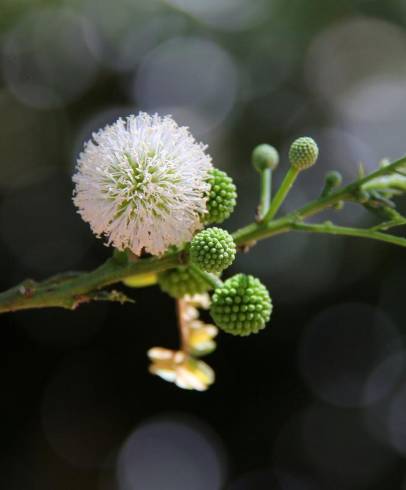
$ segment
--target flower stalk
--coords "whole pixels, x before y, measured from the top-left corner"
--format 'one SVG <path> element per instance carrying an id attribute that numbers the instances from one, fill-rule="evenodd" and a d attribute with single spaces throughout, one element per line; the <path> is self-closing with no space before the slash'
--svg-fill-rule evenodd
<path id="1" fill-rule="evenodd" d="M 393 244 L 399 246 L 406 247 L 406 238 L 404 238 L 377 231 L 373 228 L 366 229 L 362 229 L 351 227 L 338 226 L 328 221 L 320 224 L 314 224 L 300 223 L 296 222 L 292 223 L 292 231 L 301 231 L 315 233 L 338 235 L 356 237 L 367 238 Z"/>
<path id="2" fill-rule="evenodd" d="M 287 196 L 295 181 L 300 171 L 298 168 L 290 167 L 283 180 L 275 196 L 269 209 L 265 215 L 263 219 L 264 222 L 269 222 L 276 214 Z"/>
<path id="3" fill-rule="evenodd" d="M 258 221 L 263 221 L 269 209 L 271 201 L 272 195 L 272 169 L 266 168 L 260 172 L 260 201 L 258 209 Z"/>
<path id="4" fill-rule="evenodd" d="M 207 272 L 203 270 L 199 267 L 194 264 L 191 264 L 190 267 L 205 281 L 214 289 L 215 289 L 223 284 L 220 278 L 218 277 L 214 274 Z"/>
<path id="5" fill-rule="evenodd" d="M 185 320 L 185 309 L 187 305 L 183 299 L 176 299 L 176 305 L 178 324 L 179 329 L 180 345 L 180 349 L 187 354 L 189 353 L 189 329 L 186 321 Z"/>

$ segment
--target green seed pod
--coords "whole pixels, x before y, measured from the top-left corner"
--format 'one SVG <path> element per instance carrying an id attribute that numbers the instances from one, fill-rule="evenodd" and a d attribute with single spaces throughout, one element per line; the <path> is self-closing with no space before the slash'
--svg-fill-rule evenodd
<path id="1" fill-rule="evenodd" d="M 172 297 L 175 298 L 181 298 L 186 295 L 201 294 L 211 289 L 211 286 L 197 273 L 191 268 L 186 266 L 182 266 L 164 271 L 158 274 L 158 283 L 161 289 Z"/>
<path id="2" fill-rule="evenodd" d="M 221 223 L 230 216 L 233 211 L 236 204 L 237 193 L 236 188 L 231 178 L 224 172 L 215 168 L 213 168 L 210 172 L 208 181 L 210 185 L 210 190 L 208 194 L 207 207 L 207 213 L 203 217 L 203 223 L 208 224 Z"/>
<path id="3" fill-rule="evenodd" d="M 319 151 L 316 142 L 312 138 L 308 137 L 301 137 L 294 141 L 291 146 L 289 150 L 289 160 L 292 166 L 298 170 L 303 170 L 308 168 L 315 164 L 317 160 Z"/>
<path id="4" fill-rule="evenodd" d="M 277 150 L 272 146 L 268 144 L 260 144 L 253 149 L 252 156 L 252 163 L 256 170 L 261 171 L 269 168 L 273 170 L 276 168 L 279 162 L 279 155 Z"/>
<path id="5" fill-rule="evenodd" d="M 228 333 L 235 335 L 246 336 L 259 331 L 263 329 L 270 318 L 272 310 L 272 303 L 267 289 L 259 280 L 250 275 L 241 274 L 237 274 L 224 282 L 223 286 L 217 288 L 212 297 L 212 302 L 210 313 L 218 327 Z"/>
<path id="6" fill-rule="evenodd" d="M 236 250 L 236 246 L 232 237 L 227 231 L 216 227 L 200 231 L 193 239 L 191 243 L 190 252 L 191 260 L 202 269 L 207 272 L 220 272 L 231 265 L 235 258 Z"/>

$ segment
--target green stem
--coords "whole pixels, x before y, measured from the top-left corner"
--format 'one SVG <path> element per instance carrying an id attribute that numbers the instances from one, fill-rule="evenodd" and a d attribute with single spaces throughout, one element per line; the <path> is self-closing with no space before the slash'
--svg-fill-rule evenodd
<path id="1" fill-rule="evenodd" d="M 20 284 L 0 294 L 0 313 L 25 309 L 48 307 L 59 307 L 73 309 L 81 303 L 91 300 L 95 292 L 107 286 L 120 282 L 129 277 L 149 273 L 155 273 L 187 263 L 187 252 L 182 251 L 170 253 L 162 257 L 145 258 L 134 261 L 118 260 L 114 258 L 109 259 L 94 271 L 82 273 L 64 273 L 39 283 L 31 280 L 27 280 Z M 379 232 L 375 228 L 364 230 L 354 228 L 338 227 L 334 225 L 310 225 L 300 222 L 305 218 L 316 214 L 332 206 L 341 201 L 356 201 L 356 192 L 363 185 L 373 179 L 382 175 L 389 175 L 400 167 L 406 166 L 406 156 L 389 165 L 381 168 L 371 174 L 356 181 L 333 194 L 311 201 L 303 207 L 279 219 L 258 223 L 252 223 L 236 231 L 233 236 L 237 244 L 242 247 L 258 240 L 267 238 L 293 230 L 363 237 L 387 242 L 406 247 L 406 239 Z M 273 204 L 269 209 L 267 215 L 275 215 L 295 178 L 291 175 L 286 177 L 274 200 Z M 217 277 L 199 270 L 214 288 L 222 283 Z"/>
<path id="2" fill-rule="evenodd" d="M 192 269 L 206 282 L 214 289 L 218 288 L 216 287 L 221 287 L 223 283 L 220 278 L 213 274 L 207 272 L 203 270 L 194 264 L 190 264 L 190 268 Z"/>
<path id="3" fill-rule="evenodd" d="M 383 222 L 371 228 L 370 229 L 374 231 L 385 231 L 391 228 L 403 226 L 406 224 L 406 219 L 402 218 L 404 219 L 397 219 L 389 221 Z"/>
<path id="4" fill-rule="evenodd" d="M 300 231 L 316 233 L 339 235 L 357 237 L 367 238 L 394 244 L 399 246 L 406 247 L 406 238 L 399 237 L 370 229 L 362 229 L 350 227 L 337 226 L 330 222 L 325 222 L 320 224 L 292 223 L 291 229 L 295 231 Z"/>
<path id="5" fill-rule="evenodd" d="M 267 168 L 260 171 L 260 202 L 258 212 L 258 220 L 261 221 L 263 220 L 269 209 L 271 201 L 272 176 L 272 169 Z"/>
<path id="6" fill-rule="evenodd" d="M 298 175 L 300 171 L 294 167 L 290 167 L 276 194 L 268 211 L 263 219 L 264 222 L 268 222 L 275 216 L 281 205 L 285 199 Z"/>
<path id="7" fill-rule="evenodd" d="M 406 156 L 405 156 L 387 166 L 383 167 L 368 175 L 344 187 L 336 192 L 331 194 L 328 196 L 320 198 L 310 202 L 296 212 L 290 214 L 290 216 L 295 215 L 301 218 L 309 217 L 341 201 L 357 201 L 355 194 L 363 185 L 372 180 L 383 175 L 388 175 L 396 171 L 398 168 L 406 165 Z"/>
<path id="8" fill-rule="evenodd" d="M 176 252 L 160 258 L 148 258 L 122 264 L 112 258 L 93 271 L 81 274 L 63 281 L 46 281 L 39 283 L 31 280 L 27 280 L 11 289 L 0 294 L 0 313 L 10 311 L 35 308 L 52 307 L 60 307 L 70 309 L 74 309 L 81 303 L 88 301 L 90 293 L 110 285 L 121 281 L 127 277 L 144 274 L 148 272 L 158 272 L 182 264 L 182 252 Z"/>
<path id="9" fill-rule="evenodd" d="M 341 201 L 356 201 L 355 195 L 357 190 L 366 183 L 377 177 L 395 172 L 400 167 L 406 165 L 406 155 L 387 166 L 382 167 L 369 175 L 358 180 L 325 197 L 320 197 L 308 203 L 304 206 L 279 219 L 264 223 L 250 224 L 240 229 L 233 233 L 233 237 L 237 245 L 241 246 L 282 233 L 289 231 L 291 228 L 291 222 L 296 222 L 315 215 L 324 210 L 330 208 Z"/>

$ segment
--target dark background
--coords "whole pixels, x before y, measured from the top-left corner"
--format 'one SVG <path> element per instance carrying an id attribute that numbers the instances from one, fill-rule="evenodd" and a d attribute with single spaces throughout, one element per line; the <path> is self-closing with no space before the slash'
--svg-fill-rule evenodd
<path id="1" fill-rule="evenodd" d="M 248 255 L 240 256 L 228 274 L 239 270 L 255 274 L 270 288 L 275 308 L 269 327 L 259 335 L 241 339 L 219 334 L 217 351 L 206 360 L 216 370 L 217 382 L 205 393 L 183 391 L 149 374 L 146 352 L 151 346 L 178 347 L 174 303 L 155 287 L 128 291 L 136 300 L 136 305 L 90 304 L 73 311 L 45 310 L 2 315 L 1 320 L 0 488 L 10 490 L 216 490 L 406 489 L 406 357 L 404 349 L 405 257 L 402 248 L 355 239 L 289 234 L 258 244 Z M 406 151 L 406 1 L 167 0 L 100 0 L 32 1 L 0 0 L 0 215 L 1 289 L 5 289 L 28 277 L 40 279 L 63 270 L 89 270 L 112 254 L 79 218 L 72 203 L 72 175 L 77 154 L 92 131 L 117 118 L 140 110 L 172 114 L 179 124 L 187 124 L 198 139 L 208 143 L 215 165 L 232 175 L 239 189 L 238 209 L 225 225 L 230 231 L 252 220 L 257 202 L 258 177 L 249 164 L 252 147 L 266 141 L 279 148 L 283 159 L 275 180 L 282 180 L 289 143 L 297 136 L 312 135 L 320 145 L 319 164 L 299 179 L 284 209 L 291 209 L 318 195 L 326 170 L 339 169 L 347 182 L 356 177 L 360 161 L 371 172 L 382 157 L 397 158 Z M 348 205 L 340 215 L 331 215 L 337 222 L 366 227 L 374 220 L 358 207 Z"/>

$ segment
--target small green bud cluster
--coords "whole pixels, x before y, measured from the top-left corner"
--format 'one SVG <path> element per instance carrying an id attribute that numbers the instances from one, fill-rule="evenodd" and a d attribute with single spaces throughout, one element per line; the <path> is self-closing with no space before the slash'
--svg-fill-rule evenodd
<path id="1" fill-rule="evenodd" d="M 252 162 L 256 170 L 260 172 L 268 168 L 275 170 L 279 162 L 279 155 L 276 149 L 272 146 L 268 144 L 261 144 L 254 148 L 252 155 Z"/>
<path id="2" fill-rule="evenodd" d="M 187 266 L 183 266 L 164 271 L 158 274 L 158 283 L 161 289 L 172 297 L 175 298 L 181 298 L 186 295 L 192 295 L 204 293 L 211 289 L 210 285 L 192 268 Z"/>
<path id="3" fill-rule="evenodd" d="M 190 253 L 191 259 L 194 263 L 206 272 L 221 272 L 232 264 L 235 258 L 236 250 L 236 246 L 232 237 L 227 231 L 216 227 L 200 231 L 193 239 L 191 243 Z"/>
<path id="4" fill-rule="evenodd" d="M 229 217 L 235 208 L 237 196 L 236 186 L 234 184 L 231 178 L 224 172 L 215 168 L 213 168 L 210 172 L 208 181 L 210 185 L 210 190 L 208 194 L 207 207 L 207 213 L 202 217 L 205 224 L 221 223 Z"/>
<path id="5" fill-rule="evenodd" d="M 315 164 L 317 160 L 319 151 L 316 142 L 312 138 L 308 137 L 302 137 L 295 140 L 292 144 L 289 150 L 289 159 L 292 166 L 293 167 L 300 171 L 308 168 Z"/>
<path id="6" fill-rule="evenodd" d="M 216 288 L 212 298 L 212 303 L 210 313 L 218 327 L 226 332 L 234 335 L 245 336 L 256 333 L 265 327 L 267 321 L 269 321 L 272 310 L 272 302 L 266 287 L 257 279 L 250 275 L 241 274 L 237 274 L 224 282 L 223 286 Z"/>

